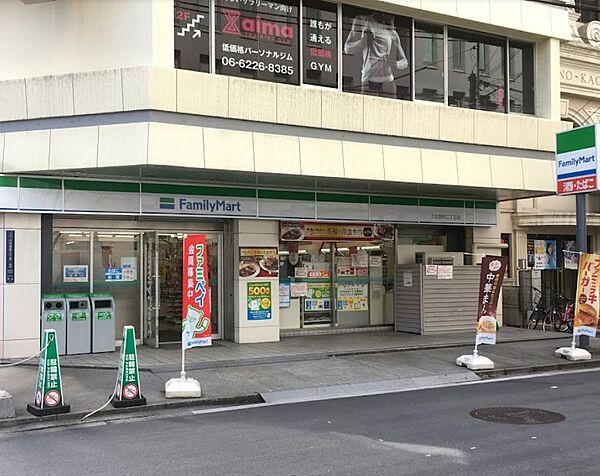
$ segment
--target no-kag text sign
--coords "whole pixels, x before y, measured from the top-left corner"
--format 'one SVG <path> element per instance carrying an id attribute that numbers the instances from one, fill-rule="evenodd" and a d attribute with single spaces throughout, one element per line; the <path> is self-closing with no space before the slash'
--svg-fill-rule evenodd
<path id="1" fill-rule="evenodd" d="M 574 129 L 556 134 L 556 166 L 557 194 L 564 195 L 593 191 L 598 189 L 598 146 L 599 142 L 598 138 L 599 130 L 596 125 L 591 125 Z"/>
<path id="2" fill-rule="evenodd" d="M 481 263 L 480 280 L 480 288 L 479 292 L 477 333 L 476 344 L 496 344 L 496 320 L 497 306 L 501 290 L 502 283 L 506 269 L 508 261 L 507 257 L 495 256 L 484 256 Z"/>
<path id="3" fill-rule="evenodd" d="M 184 235 L 183 254 L 183 284 L 182 345 L 184 349 L 200 346 L 211 346 L 211 323 L 210 292 L 208 274 L 208 258 L 205 234 Z"/>

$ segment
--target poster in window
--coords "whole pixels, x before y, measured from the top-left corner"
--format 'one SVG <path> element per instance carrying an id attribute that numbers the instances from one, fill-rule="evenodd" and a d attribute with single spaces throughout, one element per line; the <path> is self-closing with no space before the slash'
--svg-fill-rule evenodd
<path id="1" fill-rule="evenodd" d="M 210 40 L 209 27 L 210 23 L 209 12 L 209 0 L 175 0 L 174 5 L 174 10 L 175 68 L 204 72 L 208 72 L 210 67 Z"/>
<path id="2" fill-rule="evenodd" d="M 557 263 L 556 240 L 534 240 L 534 244 L 535 256 L 534 269 L 539 270 L 557 270 Z"/>
<path id="3" fill-rule="evenodd" d="M 579 257 L 580 253 L 576 249 L 576 241 L 572 240 L 565 240 L 564 243 L 564 248 L 563 252 L 564 258 L 564 268 L 566 269 L 577 270 L 578 268 Z"/>
<path id="4" fill-rule="evenodd" d="M 312 0 L 304 0 L 303 5 L 303 63 L 304 67 L 303 76 L 304 83 L 314 85 L 329 87 L 337 87 L 338 83 L 337 38 L 337 4 Z"/>
<path id="5" fill-rule="evenodd" d="M 344 5 L 342 10 L 343 50 L 343 91 L 403 99 L 411 99 L 410 55 L 411 49 L 410 39 L 411 31 L 411 19 L 400 16 Z"/>
<path id="6" fill-rule="evenodd" d="M 216 69 L 218 73 L 239 77 L 291 84 L 299 84 L 299 49 L 298 36 L 299 31 L 298 4 L 297 0 L 287 0 L 283 2 L 244 0 L 215 0 L 215 45 Z"/>

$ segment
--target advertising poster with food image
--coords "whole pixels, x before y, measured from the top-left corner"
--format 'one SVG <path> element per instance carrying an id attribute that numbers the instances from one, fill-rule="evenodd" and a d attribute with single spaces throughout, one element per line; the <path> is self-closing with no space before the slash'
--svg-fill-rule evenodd
<path id="1" fill-rule="evenodd" d="M 478 305 L 476 344 L 489 344 L 494 345 L 496 342 L 497 321 L 496 320 L 497 306 L 506 269 L 508 262 L 508 258 L 500 256 L 484 256 L 481 263 L 480 280 L 480 287 Z"/>
<path id="2" fill-rule="evenodd" d="M 574 324 L 573 334 L 595 337 L 598 319 L 599 302 L 598 283 L 600 275 L 600 255 L 583 253 L 580 257 L 578 277 L 577 296 L 575 307 Z"/>
<path id="3" fill-rule="evenodd" d="M 272 318 L 272 306 L 271 283 L 267 281 L 265 282 L 257 282 L 247 283 L 247 320 L 268 320 Z"/>
<path id="4" fill-rule="evenodd" d="M 371 240 L 394 241 L 394 225 L 390 224 L 349 224 L 329 223 L 307 222 L 281 222 L 280 237 L 282 241 L 323 240 L 373 241 Z"/>
<path id="5" fill-rule="evenodd" d="M 246 247 L 240 248 L 239 255 L 239 278 L 249 279 L 259 277 L 270 278 L 274 278 L 278 277 L 279 268 L 278 249 L 274 247 L 273 248 L 255 247 Z"/>

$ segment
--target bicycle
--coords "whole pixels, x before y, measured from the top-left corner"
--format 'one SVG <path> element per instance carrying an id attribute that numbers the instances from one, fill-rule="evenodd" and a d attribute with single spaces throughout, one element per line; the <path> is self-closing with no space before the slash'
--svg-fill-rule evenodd
<path id="1" fill-rule="evenodd" d="M 537 294 L 537 298 L 538 299 L 534 298 L 534 308 L 529 316 L 527 325 L 528 329 L 536 329 L 539 322 L 542 322 L 542 330 L 545 330 L 545 325 L 551 325 L 552 321 L 549 320 L 550 316 L 548 312 L 544 306 L 545 296 L 543 292 L 537 288 L 533 287 L 533 289 Z"/>
<path id="2" fill-rule="evenodd" d="M 566 332 L 572 332 L 573 330 L 574 315 L 575 305 L 573 301 L 562 296 L 558 296 L 559 304 L 554 306 L 549 312 L 553 315 L 551 316 L 555 331 Z"/>

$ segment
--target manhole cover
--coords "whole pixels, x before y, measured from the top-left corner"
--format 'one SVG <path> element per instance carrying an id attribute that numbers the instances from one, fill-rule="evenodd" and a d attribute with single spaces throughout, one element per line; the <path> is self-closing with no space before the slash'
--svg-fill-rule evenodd
<path id="1" fill-rule="evenodd" d="M 470 414 L 472 417 L 486 421 L 497 423 L 516 424 L 542 424 L 557 423 L 565 420 L 565 416 L 555 412 L 539 409 L 515 407 L 489 407 L 472 410 Z"/>

